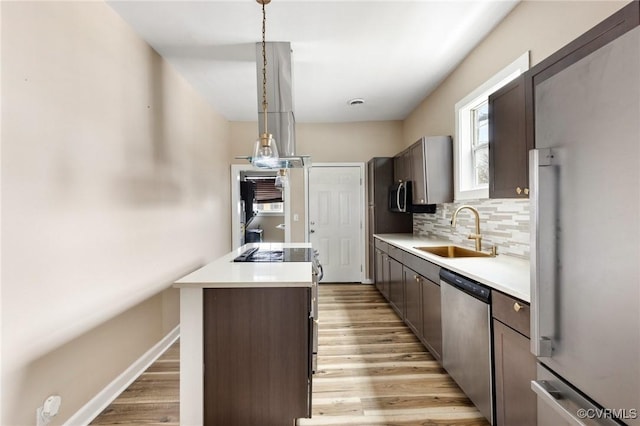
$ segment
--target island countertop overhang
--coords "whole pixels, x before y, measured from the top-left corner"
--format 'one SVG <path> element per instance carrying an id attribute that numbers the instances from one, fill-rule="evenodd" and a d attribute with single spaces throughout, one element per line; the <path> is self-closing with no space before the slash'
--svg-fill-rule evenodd
<path id="1" fill-rule="evenodd" d="M 267 262 L 241 263 L 233 262 L 234 259 L 248 249 L 257 247 L 261 250 L 277 250 L 285 248 L 311 248 L 311 243 L 249 243 L 205 265 L 175 282 L 173 286 L 179 288 L 224 288 L 311 287 L 312 283 L 312 262 Z"/>

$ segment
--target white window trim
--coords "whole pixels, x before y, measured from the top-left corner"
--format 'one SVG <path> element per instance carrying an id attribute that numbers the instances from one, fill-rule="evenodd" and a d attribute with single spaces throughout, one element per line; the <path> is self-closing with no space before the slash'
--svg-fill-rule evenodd
<path id="1" fill-rule="evenodd" d="M 471 150 L 470 140 L 472 128 L 468 125 L 471 121 L 467 119 L 462 120 L 461 115 L 466 114 L 483 102 L 488 96 L 529 69 L 529 51 L 527 51 L 461 100 L 455 104 L 455 127 L 456 131 L 454 147 L 454 194 L 455 200 L 485 199 L 489 197 L 489 190 L 488 186 L 472 189 L 461 189 L 462 181 L 473 182 L 473 166 L 469 164 L 472 159 L 463 157 Z M 464 150 L 460 145 L 461 141 L 466 141 L 467 146 Z"/>

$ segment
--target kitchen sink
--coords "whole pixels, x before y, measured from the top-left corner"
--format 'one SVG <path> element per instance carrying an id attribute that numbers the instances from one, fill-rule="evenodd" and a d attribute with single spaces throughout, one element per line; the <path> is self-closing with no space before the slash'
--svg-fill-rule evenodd
<path id="1" fill-rule="evenodd" d="M 451 258 L 474 257 L 493 257 L 492 253 L 487 253 L 476 251 L 474 250 L 452 245 L 448 245 L 446 246 L 418 247 L 413 247 L 416 249 L 442 257 Z"/>

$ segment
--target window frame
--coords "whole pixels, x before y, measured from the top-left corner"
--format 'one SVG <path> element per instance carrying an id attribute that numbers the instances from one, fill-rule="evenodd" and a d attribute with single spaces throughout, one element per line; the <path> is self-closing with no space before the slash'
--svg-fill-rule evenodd
<path id="1" fill-rule="evenodd" d="M 270 203 L 255 203 L 256 213 L 257 216 L 283 216 L 284 214 L 284 200 L 282 201 Z M 281 208 L 278 210 L 271 210 L 265 211 L 261 210 L 260 206 L 271 205 L 273 204 L 280 204 Z"/>
<path id="2" fill-rule="evenodd" d="M 512 62 L 455 104 L 455 130 L 454 155 L 454 201 L 462 200 L 481 199 L 489 199 L 489 184 L 477 184 L 473 143 L 475 126 L 473 120 L 473 111 L 487 101 L 490 95 L 529 69 L 529 50 Z"/>
<path id="3" fill-rule="evenodd" d="M 472 109 L 471 111 L 473 115 L 472 122 L 473 131 L 471 141 L 471 150 L 472 160 L 471 164 L 473 172 L 473 182 L 475 188 L 488 188 L 488 183 L 479 183 L 478 180 L 477 163 L 478 151 L 485 150 L 487 151 L 487 161 L 488 159 L 488 150 L 489 146 L 488 133 L 488 98 Z M 478 135 L 480 127 L 476 125 L 479 122 L 478 117 L 478 111 L 486 105 L 487 107 L 487 115 L 484 126 L 487 126 L 487 137 L 486 141 L 482 143 L 478 143 L 479 139 Z M 487 165 L 488 167 L 488 160 Z M 488 169 L 487 174 L 488 176 Z"/>

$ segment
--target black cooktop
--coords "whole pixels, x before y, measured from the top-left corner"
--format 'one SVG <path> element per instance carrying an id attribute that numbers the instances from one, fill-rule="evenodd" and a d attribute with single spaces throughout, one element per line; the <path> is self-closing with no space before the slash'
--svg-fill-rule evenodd
<path id="1" fill-rule="evenodd" d="M 242 253 L 242 254 L 234 259 L 234 262 L 311 262 L 313 254 L 312 248 L 286 248 L 278 250 L 261 250 L 258 248 L 251 248 Z"/>

